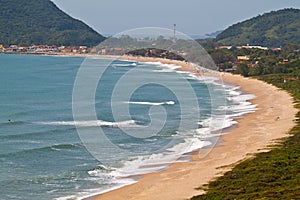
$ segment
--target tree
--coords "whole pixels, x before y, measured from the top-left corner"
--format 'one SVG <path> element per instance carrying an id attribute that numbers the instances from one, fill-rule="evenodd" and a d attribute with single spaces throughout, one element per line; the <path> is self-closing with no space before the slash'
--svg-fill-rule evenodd
<path id="1" fill-rule="evenodd" d="M 245 77 L 248 77 L 249 75 L 249 68 L 246 63 L 243 63 L 238 65 L 238 69 L 239 73 Z"/>

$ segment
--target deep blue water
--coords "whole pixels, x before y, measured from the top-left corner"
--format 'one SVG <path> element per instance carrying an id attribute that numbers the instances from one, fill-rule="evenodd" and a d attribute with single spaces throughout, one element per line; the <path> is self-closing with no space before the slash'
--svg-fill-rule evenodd
<path id="1" fill-rule="evenodd" d="M 166 71 L 166 66 L 120 61 L 114 61 L 102 77 L 95 95 L 95 106 L 97 121 L 86 121 L 78 122 L 77 128 L 92 132 L 100 128 L 104 131 L 106 136 L 122 153 L 115 156 L 113 151 L 100 144 L 103 160 L 94 158 L 80 139 L 73 120 L 72 105 L 72 98 L 74 82 L 79 68 L 85 58 L 20 55 L 0 55 L 0 199 L 52 199 L 70 196 L 84 196 L 129 183 L 135 180 L 124 177 L 161 169 L 165 167 L 164 159 L 172 161 L 172 152 L 184 153 L 186 145 L 192 146 L 187 140 L 193 140 L 192 144 L 199 148 L 210 143 L 203 141 L 212 130 L 227 127 L 233 124 L 232 120 L 224 116 L 224 108 L 244 105 L 242 109 L 227 109 L 227 114 L 234 116 L 246 111 L 249 107 L 244 98 L 238 100 L 240 93 L 233 87 L 216 84 L 212 81 L 204 82 L 183 74 L 181 78 L 186 78 L 196 93 L 200 111 L 199 116 L 199 124 L 195 124 L 197 130 L 184 132 L 178 132 L 179 123 L 182 117 L 180 109 L 184 106 L 173 91 L 154 82 L 142 86 L 136 89 L 127 102 L 120 101 L 114 106 L 122 108 L 125 104 L 129 105 L 130 116 L 119 116 L 122 120 L 116 122 L 111 109 L 111 97 L 117 81 L 133 69 L 139 69 L 138 76 L 144 79 L 164 75 L 169 82 L 176 83 L 180 78 L 177 73 Z M 150 107 L 163 107 L 167 114 L 167 119 L 162 129 L 156 134 L 150 137 L 137 138 L 124 133 L 120 127 L 137 128 L 151 124 L 149 113 Z M 105 62 L 96 59 L 91 61 L 99 67 Z M 145 167 L 156 162 L 160 164 L 157 168 Z M 206 125 L 213 118 L 219 119 L 210 125 Z M 126 87 L 132 87 L 129 81 L 124 83 Z M 184 86 L 178 91 L 185 92 Z M 111 163 L 107 163 L 107 158 L 111 158 Z M 210 96 L 214 96 L 213 104 Z"/>

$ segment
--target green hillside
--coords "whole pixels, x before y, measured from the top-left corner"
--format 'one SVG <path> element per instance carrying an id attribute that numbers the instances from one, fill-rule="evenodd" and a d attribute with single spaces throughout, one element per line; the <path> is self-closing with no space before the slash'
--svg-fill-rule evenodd
<path id="1" fill-rule="evenodd" d="M 55 45 L 78 46 L 80 45 L 93 46 L 104 40 L 104 37 L 82 22 L 71 17 L 59 9 L 54 3 L 49 0 L 0 0 L 0 44 L 7 46 L 12 44 L 23 45 L 40 44 Z"/>
<path id="2" fill-rule="evenodd" d="M 231 26 L 216 37 L 216 41 L 220 44 L 227 45 L 247 45 L 245 44 L 258 45 L 272 47 L 278 47 L 283 46 L 286 44 L 300 44 L 300 9 L 282 9 L 284 10 L 274 11 L 261 15 L 237 24 Z"/>

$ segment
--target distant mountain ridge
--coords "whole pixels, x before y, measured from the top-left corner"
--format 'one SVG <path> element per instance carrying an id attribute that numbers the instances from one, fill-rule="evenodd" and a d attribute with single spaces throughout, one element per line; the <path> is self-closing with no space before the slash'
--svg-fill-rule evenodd
<path id="1" fill-rule="evenodd" d="M 223 32 L 223 30 L 221 31 L 216 31 L 214 32 L 205 34 L 206 37 L 209 38 L 216 38 L 218 34 L 219 35 L 222 31 Z"/>
<path id="2" fill-rule="evenodd" d="M 89 46 L 95 46 L 105 39 L 102 35 L 99 34 L 87 25 L 80 21 L 71 17 L 62 11 L 50 0 L 0 0 L 0 43 L 6 46 L 14 44 L 21 45 L 43 44 L 50 45 L 55 45 L 78 46 L 82 45 Z"/>
<path id="3" fill-rule="evenodd" d="M 255 45 L 259 45 L 271 47 L 276 47 L 283 46 L 287 44 L 300 44 L 300 10 L 298 9 L 288 8 L 290 9 L 286 9 L 275 11 L 273 11 L 233 25 L 228 28 L 218 35 L 217 34 L 216 40 L 219 44 L 226 45 L 244 45 L 248 44 Z"/>

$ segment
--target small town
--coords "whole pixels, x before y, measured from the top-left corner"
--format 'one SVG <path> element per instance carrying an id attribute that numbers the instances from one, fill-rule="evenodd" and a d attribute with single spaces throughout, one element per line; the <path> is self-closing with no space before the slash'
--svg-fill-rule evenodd
<path id="1" fill-rule="evenodd" d="M 59 46 L 59 47 L 54 45 L 48 46 L 50 45 L 39 45 L 25 46 L 11 45 L 8 47 L 6 47 L 0 44 L 0 53 L 9 54 L 34 54 L 47 55 L 68 54 L 89 54 L 87 53 L 94 54 L 106 54 L 106 51 L 107 52 L 112 55 L 116 55 L 121 54 L 119 53 L 123 51 L 123 48 L 103 48 L 98 50 L 95 48 L 90 48 L 86 46 Z"/>
<path id="2" fill-rule="evenodd" d="M 206 48 L 206 49 L 214 61 L 220 72 L 227 72 L 238 73 L 246 76 L 250 76 L 262 74 L 268 74 L 275 71 L 285 72 L 282 66 L 287 65 L 297 57 L 294 56 L 299 54 L 299 50 L 297 46 L 293 45 L 289 45 L 283 48 L 282 47 L 270 48 L 258 45 L 248 45 L 230 46 L 221 46 L 217 45 L 212 49 Z M 22 54 L 45 55 L 59 55 L 80 56 L 84 56 L 85 54 L 100 55 L 122 55 L 127 54 L 135 56 L 154 57 L 181 60 L 186 60 L 185 58 L 191 53 L 188 49 L 176 52 L 175 54 L 166 50 L 154 49 L 135 50 L 133 47 L 129 48 L 122 46 L 110 46 L 108 47 L 100 45 L 96 47 L 92 48 L 85 46 L 67 46 L 45 45 L 37 45 L 25 46 L 11 45 L 7 47 L 0 44 L 0 53 L 5 54 Z M 268 66 L 272 66 L 272 69 L 266 70 Z M 296 80 L 287 78 L 287 81 Z M 289 50 L 288 54 L 286 51 L 287 47 Z"/>
<path id="3" fill-rule="evenodd" d="M 7 47 L 3 46 L 5 45 L 0 44 L 0 53 L 15 54 L 51 54 L 49 55 L 62 53 L 85 54 L 89 53 L 93 54 L 110 55 L 118 55 L 124 52 L 124 48 L 120 47 L 111 48 L 107 48 L 103 47 L 99 49 L 97 48 L 92 48 L 85 46 L 58 46 L 60 47 L 53 45 L 37 45 L 25 46 L 11 45 Z M 254 46 L 247 44 L 249 45 L 243 46 L 237 46 L 234 48 L 239 49 L 255 49 L 266 50 L 279 51 L 283 48 L 279 47 L 275 48 L 271 48 L 260 46 Z M 235 47 L 232 46 L 218 46 L 214 48 L 217 50 L 226 49 L 231 50 Z M 240 57 L 237 59 L 243 60 L 247 60 L 247 57 Z M 185 55 L 185 52 L 180 52 L 181 55 Z"/>

